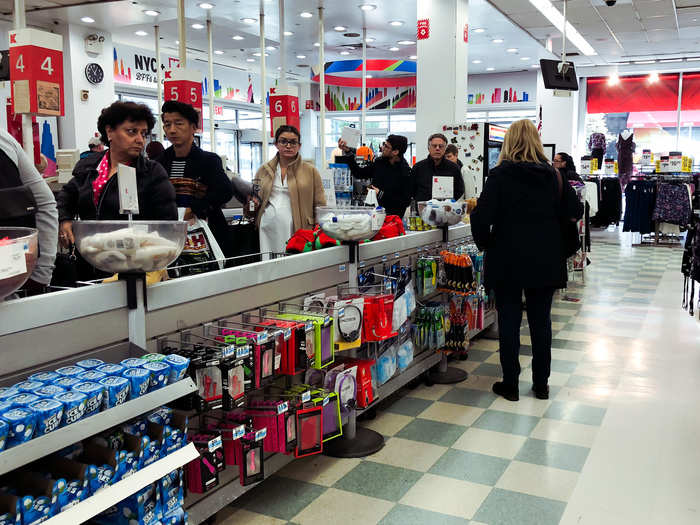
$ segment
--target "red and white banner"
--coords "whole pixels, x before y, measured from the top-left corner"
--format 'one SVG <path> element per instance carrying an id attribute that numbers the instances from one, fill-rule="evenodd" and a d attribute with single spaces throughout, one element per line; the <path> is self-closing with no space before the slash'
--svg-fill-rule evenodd
<path id="1" fill-rule="evenodd" d="M 271 122 L 271 136 L 274 136 L 275 131 L 282 125 L 290 125 L 299 129 L 300 123 L 298 91 L 296 87 L 288 87 L 286 91 L 279 88 L 270 88 L 269 106 Z"/>
<path id="2" fill-rule="evenodd" d="M 165 101 L 173 100 L 185 103 L 194 107 L 198 112 L 200 116 L 200 120 L 198 128 L 202 130 L 202 110 L 203 106 L 202 101 L 202 76 L 201 72 L 191 69 L 173 68 L 165 72 L 164 88 L 163 92 Z"/>

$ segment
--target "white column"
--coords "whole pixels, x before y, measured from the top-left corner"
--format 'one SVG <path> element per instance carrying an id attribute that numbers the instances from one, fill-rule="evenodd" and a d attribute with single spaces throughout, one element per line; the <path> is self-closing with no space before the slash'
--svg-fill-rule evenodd
<path id="1" fill-rule="evenodd" d="M 208 98 L 209 112 L 210 134 L 210 142 L 211 152 L 216 153 L 215 128 L 214 94 L 213 44 L 213 38 L 212 21 L 208 16 L 207 23 L 208 49 L 208 72 L 209 76 L 208 83 Z"/>
<path id="2" fill-rule="evenodd" d="M 262 149 L 261 156 L 263 164 L 267 162 L 269 157 L 268 152 L 267 121 L 267 99 L 266 76 L 265 38 L 264 21 L 265 16 L 264 11 L 263 0 L 260 0 L 260 7 L 259 21 L 260 29 L 260 55 L 261 95 L 260 99 L 261 109 L 261 123 Z"/>
<path id="3" fill-rule="evenodd" d="M 542 110 L 542 126 L 540 134 L 543 144 L 555 144 L 556 152 L 565 152 L 577 158 L 576 152 L 581 150 L 577 149 L 578 103 L 579 97 L 578 92 L 561 92 L 560 95 L 571 95 L 569 96 L 556 96 L 554 90 L 545 89 L 541 72 L 537 73 L 537 92 L 536 99 L 538 115 L 540 106 Z"/>
<path id="4" fill-rule="evenodd" d="M 467 102 L 468 45 L 463 39 L 465 27 L 468 23 L 468 0 L 417 0 L 417 17 L 419 21 L 425 19 L 429 20 L 430 28 L 429 38 L 417 41 L 417 97 L 416 130 L 417 160 L 427 156 L 427 137 L 433 133 L 442 132 L 442 126 L 448 123 L 466 122 Z"/>
<path id="5" fill-rule="evenodd" d="M 287 88 L 286 65 L 286 37 L 284 33 L 285 31 L 285 19 L 284 0 L 279 0 L 278 4 L 279 12 L 279 41 L 280 45 L 279 49 L 280 55 L 280 87 L 282 93 L 286 93 Z"/>
<path id="6" fill-rule="evenodd" d="M 157 85 L 157 96 L 158 112 L 160 112 L 163 104 L 163 92 L 162 77 L 160 53 L 160 34 L 159 25 L 154 26 L 155 43 L 156 65 L 157 73 L 156 71 Z M 160 117 L 156 123 L 157 140 L 162 143 L 164 139 L 162 120 Z"/>
<path id="7" fill-rule="evenodd" d="M 366 113 L 367 87 L 366 82 L 367 78 L 366 63 L 367 58 L 366 55 L 366 43 L 367 31 L 366 26 L 363 26 L 362 41 L 362 77 L 361 100 L 361 126 L 362 136 L 361 140 L 362 144 L 366 144 Z"/>
<path id="8" fill-rule="evenodd" d="M 185 7 L 185 0 L 178 0 L 177 10 L 178 22 L 178 34 L 179 42 L 178 46 L 179 56 L 179 67 L 184 68 L 186 67 L 186 30 Z"/>
<path id="9" fill-rule="evenodd" d="M 22 136 L 23 148 L 29 158 L 33 160 L 34 156 L 32 120 L 32 115 L 28 114 L 22 114 Z M 14 0 L 14 25 L 15 29 L 21 29 L 26 27 L 25 4 L 24 0 Z"/>
<path id="10" fill-rule="evenodd" d="M 319 15 L 319 64 L 320 72 L 319 76 L 320 110 L 320 121 L 319 125 L 321 158 L 322 162 L 321 168 L 324 170 L 328 167 L 328 161 L 325 140 L 325 114 L 326 110 L 325 101 L 325 50 L 324 10 L 322 1 L 320 1 L 318 9 Z"/>

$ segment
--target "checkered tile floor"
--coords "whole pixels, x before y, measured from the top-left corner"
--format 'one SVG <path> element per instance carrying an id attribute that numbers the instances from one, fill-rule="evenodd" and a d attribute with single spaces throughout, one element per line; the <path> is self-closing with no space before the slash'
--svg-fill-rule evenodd
<path id="1" fill-rule="evenodd" d="M 453 363 L 469 372 L 469 380 L 457 385 L 438 385 L 403 391 L 380 411 L 375 420 L 362 423 L 387 437 L 384 449 L 366 459 L 334 459 L 320 455 L 296 461 L 242 497 L 217 517 L 220 524 L 273 524 L 296 523 L 304 525 L 351 524 L 429 524 L 550 525 L 558 524 L 606 415 L 609 399 L 620 379 L 616 371 L 624 349 L 638 338 L 664 271 L 678 271 L 682 251 L 668 248 L 629 248 L 598 243 L 590 257 L 594 263 L 587 268 L 585 284 L 571 283 L 565 295 L 574 302 L 558 296 L 552 309 L 554 334 L 549 401 L 537 400 L 532 395 L 529 369 L 532 349 L 525 321 L 521 338 L 521 399 L 513 404 L 491 393 L 491 384 L 501 376 L 496 340 L 480 339 L 473 342 L 467 361 Z"/>

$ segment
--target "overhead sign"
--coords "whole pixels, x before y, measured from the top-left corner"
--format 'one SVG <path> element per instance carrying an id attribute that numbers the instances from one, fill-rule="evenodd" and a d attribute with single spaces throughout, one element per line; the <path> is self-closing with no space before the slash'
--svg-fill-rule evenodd
<path id="1" fill-rule="evenodd" d="M 294 87 L 288 87 L 286 91 L 280 88 L 271 88 L 270 91 L 269 103 L 271 123 L 271 136 L 273 136 L 278 128 L 283 125 L 290 125 L 299 129 L 300 124 L 298 90 Z"/>
<path id="2" fill-rule="evenodd" d="M 173 100 L 189 104 L 197 110 L 200 116 L 198 129 L 202 129 L 202 74 L 198 71 L 191 69 L 174 68 L 166 71 L 164 85 L 164 100 L 167 101 Z"/>
<path id="3" fill-rule="evenodd" d="M 31 113 L 41 115 L 60 116 L 64 115 L 64 103 L 63 96 L 64 86 L 63 69 L 62 36 L 47 32 L 29 28 L 9 31 L 9 52 L 10 74 L 12 89 L 13 109 L 15 113 Z"/>

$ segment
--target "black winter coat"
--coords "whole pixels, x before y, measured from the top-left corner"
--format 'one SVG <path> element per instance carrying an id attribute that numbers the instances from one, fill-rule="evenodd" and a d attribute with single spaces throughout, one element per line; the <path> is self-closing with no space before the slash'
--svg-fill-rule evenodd
<path id="1" fill-rule="evenodd" d="M 443 158 L 441 162 L 436 166 L 432 158 L 429 157 L 416 163 L 413 168 L 413 188 L 412 193 L 413 197 L 417 202 L 430 200 L 432 197 L 433 177 L 440 176 L 447 177 L 445 176 L 453 177 L 454 185 L 453 194 L 453 198 L 457 200 L 464 196 L 465 191 L 464 184 L 460 168 L 457 164 Z"/>
<path id="2" fill-rule="evenodd" d="M 80 160 L 73 169 L 73 177 L 61 190 L 56 198 L 59 215 L 59 222 L 77 217 L 84 220 L 125 220 L 129 217 L 119 214 L 119 197 L 117 176 L 111 177 L 103 189 L 97 208 L 94 203 L 92 183 L 98 176 L 97 168 L 106 152 L 98 152 Z M 177 208 L 175 198 L 175 191 L 163 167 L 155 162 L 139 156 L 135 164 L 139 205 L 140 213 L 134 217 L 138 220 L 177 220 Z"/>
<path id="3" fill-rule="evenodd" d="M 515 163 L 506 161 L 491 170 L 471 217 L 472 233 L 477 246 L 485 251 L 485 284 L 488 289 L 564 287 L 567 280 L 566 262 L 562 244 L 560 218 L 579 219 L 583 216 L 583 206 L 568 183 L 564 183 L 562 197 L 559 201 L 558 184 L 554 169 L 547 164 L 525 163 Z"/>
<path id="4" fill-rule="evenodd" d="M 394 215 L 403 216 L 411 200 L 411 169 L 404 158 L 393 164 L 383 157 L 379 157 L 373 162 L 362 168 L 357 165 L 353 156 L 348 163 L 353 177 L 364 179 L 371 179 L 371 183 L 379 189 L 378 200 L 379 205 L 385 208 L 387 215 Z"/>

